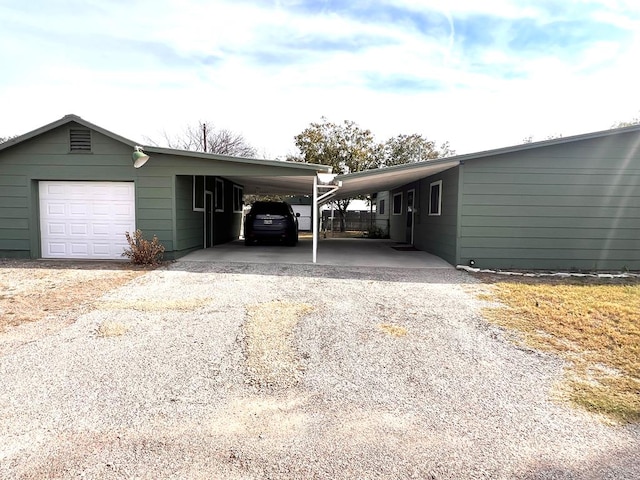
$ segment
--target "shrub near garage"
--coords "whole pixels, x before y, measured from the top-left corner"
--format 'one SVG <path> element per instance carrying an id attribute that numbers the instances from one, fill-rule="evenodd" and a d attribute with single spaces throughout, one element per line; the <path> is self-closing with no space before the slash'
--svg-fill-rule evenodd
<path id="1" fill-rule="evenodd" d="M 140 229 L 137 229 L 132 236 L 129 232 L 125 232 L 126 239 L 130 247 L 124 251 L 122 255 L 130 259 L 132 263 L 139 265 L 144 265 L 151 266 L 158 265 L 161 261 L 165 248 L 159 241 L 156 235 L 154 235 L 151 241 L 145 239 Z"/>

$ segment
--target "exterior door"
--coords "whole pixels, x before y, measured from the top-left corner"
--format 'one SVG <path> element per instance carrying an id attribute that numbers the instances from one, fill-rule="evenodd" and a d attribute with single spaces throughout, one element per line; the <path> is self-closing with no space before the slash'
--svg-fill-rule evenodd
<path id="1" fill-rule="evenodd" d="M 413 245 L 413 236 L 414 216 L 415 190 L 409 190 L 407 193 L 406 228 L 405 239 L 406 243 Z"/>

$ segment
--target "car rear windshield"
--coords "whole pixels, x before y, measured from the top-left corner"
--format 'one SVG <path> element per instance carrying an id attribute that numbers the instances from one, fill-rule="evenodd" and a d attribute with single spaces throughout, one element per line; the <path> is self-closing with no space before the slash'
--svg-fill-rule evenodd
<path id="1" fill-rule="evenodd" d="M 285 203 L 275 203 L 255 203 L 252 208 L 251 211 L 252 214 L 267 214 L 288 215 L 289 212 L 288 207 Z"/>

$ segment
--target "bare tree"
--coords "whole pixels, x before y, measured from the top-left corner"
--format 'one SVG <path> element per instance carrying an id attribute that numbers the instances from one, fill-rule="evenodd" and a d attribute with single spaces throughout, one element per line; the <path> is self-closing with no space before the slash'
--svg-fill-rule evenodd
<path id="1" fill-rule="evenodd" d="M 175 149 L 213 153 L 243 157 L 255 157 L 257 153 L 255 148 L 251 146 L 242 134 L 236 133 L 226 129 L 217 129 L 211 122 L 200 122 L 197 126 L 193 125 L 186 127 L 182 134 L 172 135 L 164 131 L 160 142 L 146 136 L 144 140 L 155 146 L 164 146 Z"/>

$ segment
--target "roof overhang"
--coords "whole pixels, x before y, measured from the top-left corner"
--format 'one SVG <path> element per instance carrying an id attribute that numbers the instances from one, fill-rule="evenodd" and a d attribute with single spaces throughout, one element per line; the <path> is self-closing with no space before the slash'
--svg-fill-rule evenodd
<path id="1" fill-rule="evenodd" d="M 459 165 L 461 161 L 455 157 L 451 157 L 395 166 L 386 168 L 369 170 L 345 175 L 340 175 L 335 179 L 342 182 L 342 187 L 336 192 L 335 199 L 351 198 L 355 196 L 394 189 L 425 177 L 431 176 Z"/>
<path id="2" fill-rule="evenodd" d="M 211 153 L 206 153 L 150 146 L 144 146 L 144 152 L 150 155 L 162 156 L 164 155 L 181 160 L 184 165 L 180 171 L 187 169 L 194 175 L 203 175 L 203 169 L 196 167 L 189 167 L 190 161 L 196 161 L 201 165 L 205 165 L 210 162 L 218 162 L 218 164 L 227 164 L 232 167 L 233 173 L 220 174 L 225 178 L 242 186 L 245 194 L 312 195 L 314 179 L 318 173 L 330 173 L 333 167 L 324 165 L 299 162 L 247 158 Z M 258 169 L 260 173 L 254 173 Z"/>

